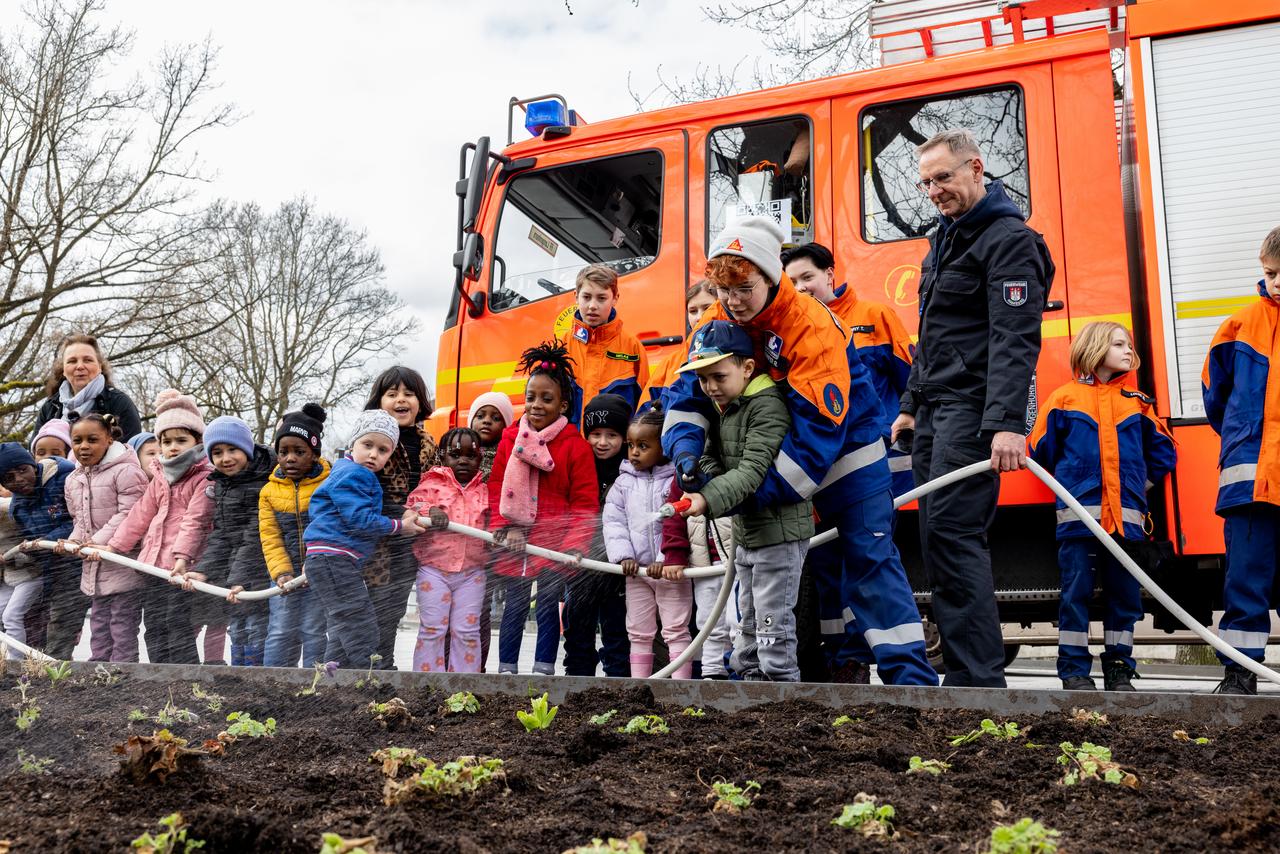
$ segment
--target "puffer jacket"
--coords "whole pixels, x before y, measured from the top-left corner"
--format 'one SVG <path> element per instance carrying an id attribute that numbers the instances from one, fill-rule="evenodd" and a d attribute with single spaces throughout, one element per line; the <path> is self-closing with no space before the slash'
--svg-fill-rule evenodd
<path id="1" fill-rule="evenodd" d="M 214 469 L 208 477 L 212 487 L 213 516 L 212 527 L 203 553 L 195 571 L 206 575 L 209 582 L 221 586 L 242 586 L 247 590 L 265 589 L 270 583 L 259 535 L 259 496 L 275 465 L 274 455 L 270 449 L 256 444 L 253 455 L 244 469 L 230 476 Z"/>
<path id="2" fill-rule="evenodd" d="M 709 535 L 706 515 L 696 515 L 685 518 L 677 515 L 662 520 L 662 548 L 665 564 L 681 566 L 704 567 L 720 563 L 723 558 L 716 543 Z M 733 552 L 733 526 L 731 518 L 716 518 L 714 522 L 716 535 L 720 544 L 729 553 Z M 674 478 L 666 502 L 675 504 L 685 492 Z"/>
<path id="3" fill-rule="evenodd" d="M 1258 282 L 1260 300 L 1236 312 L 1222 324 L 1212 340 L 1202 374 L 1202 387 L 1206 418 L 1221 438 L 1219 489 L 1215 512 L 1219 513 L 1257 501 L 1280 506 L 1280 372 L 1272 372 L 1273 362 L 1280 361 L 1280 305 L 1266 294 L 1265 282 Z"/>
<path id="4" fill-rule="evenodd" d="M 641 390 L 649 384 L 649 370 L 647 353 L 637 337 L 625 331 L 615 309 L 606 323 L 594 328 L 586 326 L 576 312 L 571 329 L 564 339 L 567 351 L 575 366 L 574 397 L 566 415 L 571 425 L 580 426 L 583 406 L 598 394 L 607 393 L 621 395 L 634 409 L 640 402 Z"/>
<path id="5" fill-rule="evenodd" d="M 114 441 L 99 464 L 89 467 L 78 465 L 68 477 L 66 484 L 66 499 L 75 524 L 68 539 L 81 543 L 100 545 L 108 543 L 131 509 L 147 490 L 148 481 L 135 453 L 128 445 Z M 134 570 L 105 561 L 84 560 L 81 578 L 81 591 L 87 596 L 104 596 L 139 589 L 145 584 L 145 575 Z"/>
<path id="6" fill-rule="evenodd" d="M 74 463 L 54 456 L 37 462 L 37 486 L 29 496 L 13 495 L 8 513 L 16 524 L 24 540 L 54 540 L 67 538 L 73 526 L 73 521 L 66 503 L 65 494 L 66 479 L 74 469 Z M 51 552 L 41 550 L 30 554 L 42 572 L 66 572 L 78 568 L 76 559 L 56 555 Z"/>
<path id="7" fill-rule="evenodd" d="M 261 546 L 269 576 L 274 580 L 283 575 L 293 575 L 300 571 L 304 561 L 305 547 L 303 534 L 309 522 L 309 508 L 312 495 L 321 483 L 329 476 L 331 469 L 328 460 L 320 459 L 310 475 L 296 482 L 284 476 L 283 472 L 277 467 L 260 493 L 258 509 Z"/>
<path id="8" fill-rule="evenodd" d="M 712 517 L 723 517 L 756 492 L 764 480 L 791 425 L 786 403 L 779 388 L 767 374 L 760 374 L 752 380 L 739 398 L 729 403 L 712 429 L 707 454 L 702 457 L 700 466 L 712 479 L 701 489 Z M 793 503 L 775 503 L 743 509 L 734 519 L 734 542 L 751 549 L 811 538 L 814 533 L 812 502 L 804 501 Z"/>
<path id="9" fill-rule="evenodd" d="M 483 530 L 486 526 L 489 503 L 488 486 L 478 473 L 465 485 L 459 483 L 453 471 L 446 466 L 435 466 L 424 472 L 418 486 L 407 498 L 406 506 L 425 518 L 432 507 L 442 508 L 452 522 Z M 420 566 L 429 566 L 444 572 L 459 572 L 466 569 L 483 568 L 487 558 L 487 547 L 483 540 L 446 531 L 433 531 L 417 536 L 413 542 L 413 551 Z"/>
<path id="10" fill-rule="evenodd" d="M 0 560 L 0 584 L 11 586 L 37 578 L 41 575 L 42 564 L 27 553 L 16 553 L 11 561 Z M 24 541 L 21 531 L 9 514 L 11 498 L 7 496 L 0 496 L 0 557 Z"/>
<path id="11" fill-rule="evenodd" d="M 175 560 L 181 557 L 192 563 L 202 552 L 212 524 L 212 485 L 207 481 L 213 467 L 201 449 L 200 455 L 174 484 L 166 480 L 160 459 L 153 460 L 151 466 L 153 476 L 144 494 L 133 506 L 108 543 L 115 552 L 127 553 L 141 542 L 138 560 L 164 569 L 172 569 Z"/>
<path id="12" fill-rule="evenodd" d="M 655 514 L 666 502 L 675 472 L 674 465 L 665 462 L 643 472 L 637 471 L 628 459 L 621 463 L 618 477 L 609 491 L 602 513 L 603 536 L 609 561 L 616 563 L 630 558 L 643 566 L 664 560 L 662 545 L 662 524 Z"/>

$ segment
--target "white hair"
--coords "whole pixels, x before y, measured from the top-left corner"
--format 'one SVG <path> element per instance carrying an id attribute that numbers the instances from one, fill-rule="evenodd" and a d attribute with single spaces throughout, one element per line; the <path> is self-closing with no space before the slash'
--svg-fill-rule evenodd
<path id="1" fill-rule="evenodd" d="M 917 157 L 921 156 L 930 149 L 944 145 L 955 155 L 983 159 L 983 154 L 972 131 L 964 128 L 944 130 L 931 137 L 915 149 Z"/>

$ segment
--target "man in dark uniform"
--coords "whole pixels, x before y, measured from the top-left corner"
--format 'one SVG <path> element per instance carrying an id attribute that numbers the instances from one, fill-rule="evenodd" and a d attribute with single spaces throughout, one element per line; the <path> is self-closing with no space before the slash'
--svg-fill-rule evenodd
<path id="1" fill-rule="evenodd" d="M 1025 438 L 1028 427 L 1028 396 L 1041 344 L 1041 321 L 1055 269 L 1043 238 L 1028 226 L 998 180 L 984 186 L 984 159 L 971 132 L 953 129 L 936 135 L 918 147 L 920 186 L 940 212 L 939 223 L 921 267 L 919 344 L 891 437 L 895 442 L 904 430 L 914 430 L 913 473 L 916 485 L 989 457 L 992 471 L 966 479 L 920 500 L 921 547 L 933 590 L 931 608 L 942 637 L 947 686 L 1004 687 L 1003 647 L 986 536 L 997 506 L 1000 473 L 1025 467 Z"/>

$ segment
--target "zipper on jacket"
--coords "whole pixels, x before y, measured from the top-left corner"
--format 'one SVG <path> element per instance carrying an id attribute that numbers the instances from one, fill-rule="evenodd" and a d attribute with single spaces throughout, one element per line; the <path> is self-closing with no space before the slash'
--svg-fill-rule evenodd
<path id="1" fill-rule="evenodd" d="M 298 552 L 300 561 L 305 554 L 305 550 L 303 542 L 303 527 L 301 526 L 300 511 L 300 482 L 293 482 L 295 493 L 295 525 L 299 550 Z"/>

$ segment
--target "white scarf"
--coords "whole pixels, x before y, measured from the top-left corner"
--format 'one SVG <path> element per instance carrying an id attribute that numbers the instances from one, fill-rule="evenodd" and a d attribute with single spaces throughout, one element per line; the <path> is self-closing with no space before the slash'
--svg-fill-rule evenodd
<path id="1" fill-rule="evenodd" d="M 59 400 L 63 409 L 63 419 L 73 420 L 69 417 L 73 411 L 76 417 L 81 417 L 91 412 L 94 401 L 105 388 L 105 375 L 99 374 L 77 393 L 73 394 L 69 382 L 64 379 L 58 391 Z"/>

